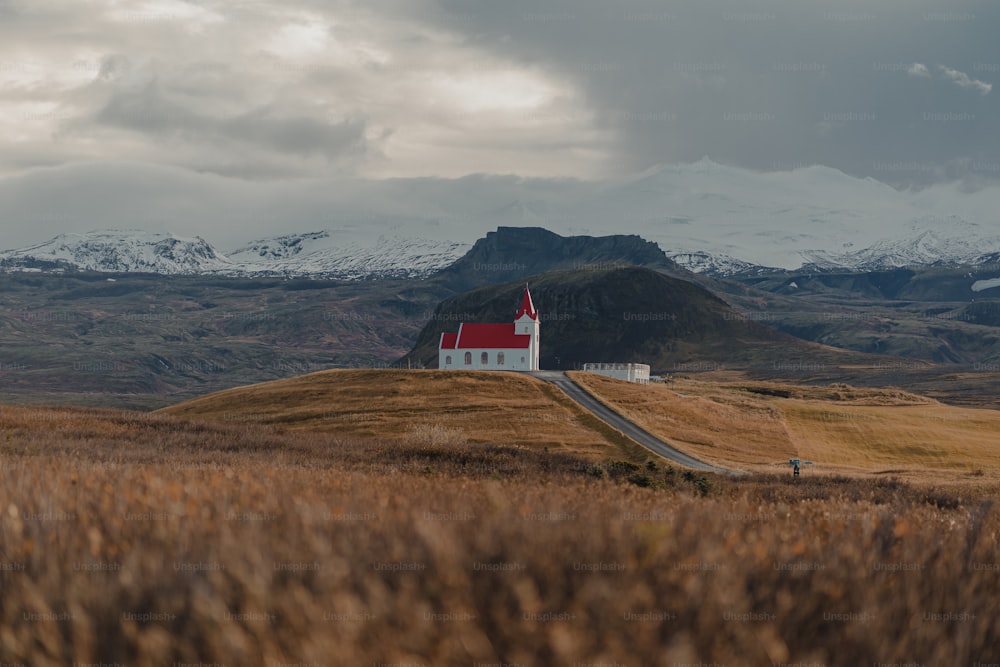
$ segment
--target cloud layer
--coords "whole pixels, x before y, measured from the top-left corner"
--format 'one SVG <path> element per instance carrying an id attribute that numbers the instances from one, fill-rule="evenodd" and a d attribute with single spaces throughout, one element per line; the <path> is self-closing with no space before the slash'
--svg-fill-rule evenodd
<path id="1" fill-rule="evenodd" d="M 608 179 L 663 164 L 695 161 L 706 155 L 719 162 L 768 171 L 820 163 L 903 187 L 957 179 L 973 189 L 995 181 L 1000 153 L 1000 109 L 991 88 L 1000 71 L 1000 5 L 988 0 L 895 0 L 804 3 L 798 0 L 722 0 L 651 2 L 644 0 L 509 0 L 493 3 L 464 0 L 251 0 L 45 0 L 0 0 L 0 178 L 15 179 L 32 170 L 60 168 L 57 180 L 108 164 L 146 165 L 188 173 L 209 188 L 220 186 L 209 175 L 257 183 L 324 180 L 332 186 L 356 178 L 448 177 L 477 173 L 514 174 L 522 177 Z"/>

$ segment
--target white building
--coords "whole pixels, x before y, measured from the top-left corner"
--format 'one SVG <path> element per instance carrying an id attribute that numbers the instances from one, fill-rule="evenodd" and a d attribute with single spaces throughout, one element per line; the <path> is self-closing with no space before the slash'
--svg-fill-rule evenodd
<path id="1" fill-rule="evenodd" d="M 457 333 L 442 332 L 439 343 L 439 369 L 539 371 L 539 318 L 533 304 L 529 290 L 526 285 L 520 307 L 515 315 L 514 322 L 510 324 L 479 324 L 461 323 Z"/>
<path id="2" fill-rule="evenodd" d="M 650 366 L 646 364 L 632 363 L 586 363 L 583 367 L 583 371 L 602 375 L 634 383 L 643 384 L 648 384 L 650 380 Z"/>

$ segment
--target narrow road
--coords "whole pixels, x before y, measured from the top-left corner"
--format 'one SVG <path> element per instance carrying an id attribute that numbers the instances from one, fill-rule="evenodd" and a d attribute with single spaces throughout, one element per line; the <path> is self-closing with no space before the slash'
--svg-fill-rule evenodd
<path id="1" fill-rule="evenodd" d="M 692 469 L 714 472 L 729 472 L 723 469 L 707 464 L 676 449 L 639 426 L 618 414 L 597 400 L 588 392 L 561 371 L 536 371 L 533 375 L 560 388 L 565 394 L 581 406 L 612 427 L 616 429 L 643 447 L 665 458 Z"/>

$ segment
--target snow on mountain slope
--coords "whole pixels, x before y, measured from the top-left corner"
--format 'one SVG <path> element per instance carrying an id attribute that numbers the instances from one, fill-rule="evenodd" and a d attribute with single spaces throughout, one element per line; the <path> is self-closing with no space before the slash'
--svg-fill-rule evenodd
<path id="1" fill-rule="evenodd" d="M 976 236 L 946 236 L 934 229 L 920 232 L 913 238 L 897 240 L 882 240 L 867 248 L 854 252 L 840 254 L 821 251 L 808 251 L 801 254 L 810 264 L 822 270 L 847 269 L 858 271 L 873 271 L 915 265 L 931 265 L 945 263 L 976 264 L 984 254 L 982 248 L 1000 248 L 1000 238 L 988 238 Z"/>
<path id="2" fill-rule="evenodd" d="M 35 264 L 48 263 L 67 265 L 84 270 L 107 272 L 142 272 L 172 274 L 208 273 L 230 270 L 233 264 L 200 237 L 189 238 L 130 229 L 130 231 L 101 231 L 84 234 L 62 234 L 42 244 L 0 253 L 0 267 L 30 267 Z"/>
<path id="3" fill-rule="evenodd" d="M 718 276 L 725 276 L 739 274 L 750 274 L 774 270 L 774 267 L 763 267 L 736 259 L 726 254 L 714 254 L 706 252 L 675 252 L 666 254 L 672 261 L 692 272 Z"/>
<path id="4" fill-rule="evenodd" d="M 233 260 L 246 263 L 280 261 L 295 257 L 299 255 L 317 241 L 329 238 L 330 234 L 326 231 L 319 231 L 299 234 L 293 234 L 253 241 L 245 246 L 232 251 L 227 255 Z"/>
<path id="5" fill-rule="evenodd" d="M 464 244 L 394 236 L 381 236 L 373 240 L 358 235 L 348 238 L 336 232 L 325 231 L 288 235 L 253 242 L 227 255 L 222 254 L 201 238 L 188 238 L 134 230 L 128 231 L 105 230 L 81 234 L 65 234 L 39 245 L 0 253 L 0 269 L 23 270 L 61 266 L 101 272 L 144 272 L 168 274 L 217 274 L 235 276 L 275 276 L 298 277 L 319 276 L 342 279 L 361 279 L 377 277 L 416 277 L 425 275 L 450 264 L 463 255 L 469 246 Z"/>
<path id="6" fill-rule="evenodd" d="M 1000 189 L 990 188 L 973 193 L 962 193 L 953 185 L 939 185 L 920 192 L 898 191 L 874 179 L 858 179 L 828 167 L 816 166 L 781 172 L 760 172 L 724 166 L 705 159 L 693 164 L 662 166 L 598 189 L 573 209 L 577 220 L 591 219 L 593 234 L 611 228 L 600 220 L 613 221 L 617 230 L 627 229 L 659 244 L 669 256 L 695 270 L 721 274 L 744 271 L 743 264 L 794 269 L 806 264 L 824 268 L 868 270 L 912 264 L 974 261 L 976 257 L 1000 248 Z"/>
<path id="7" fill-rule="evenodd" d="M 971 288 L 973 292 L 979 292 L 988 289 L 992 289 L 1000 286 L 1000 278 L 992 278 L 994 279 L 978 280 L 972 284 Z"/>
<path id="8" fill-rule="evenodd" d="M 359 234 L 348 234 L 324 229 L 323 231 L 258 240 L 228 253 L 228 257 L 245 273 L 251 275 L 324 276 L 346 279 L 356 279 L 376 277 L 417 277 L 427 275 L 452 263 L 466 253 L 471 244 L 387 235 L 381 235 L 372 241 Z"/>

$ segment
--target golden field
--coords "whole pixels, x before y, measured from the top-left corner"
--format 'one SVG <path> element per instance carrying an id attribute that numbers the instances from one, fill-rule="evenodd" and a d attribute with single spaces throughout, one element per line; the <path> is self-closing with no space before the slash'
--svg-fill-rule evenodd
<path id="1" fill-rule="evenodd" d="M 757 382 L 707 382 L 689 379 L 639 386 L 591 374 L 571 372 L 571 376 L 608 406 L 691 455 L 729 468 L 760 471 L 786 470 L 789 457 L 815 462 L 804 474 L 830 473 L 847 474 L 892 474 L 908 478 L 994 483 L 1000 479 L 1000 411 L 955 407 L 896 389 L 860 389 L 841 385 L 826 387 L 809 387 Z"/>
<path id="2" fill-rule="evenodd" d="M 1000 481 L 1000 411 L 957 407 L 897 389 L 861 389 L 843 385 L 819 387 L 760 382 L 679 380 L 640 386 L 581 372 L 568 373 L 605 404 L 685 452 L 726 469 L 742 471 L 787 472 L 790 457 L 814 461 L 805 474 L 891 474 L 908 479 L 984 484 Z M 652 456 L 577 406 L 555 388 L 531 376 L 514 373 L 377 370 L 323 372 L 219 392 L 156 412 L 207 421 L 271 425 L 296 433 L 328 433 L 393 442 L 416 439 L 473 444 L 500 443 L 567 452 L 595 461 L 611 457 L 640 462 Z"/>
<path id="3" fill-rule="evenodd" d="M 789 474 L 701 475 L 631 455 L 582 420 L 564 422 L 581 430 L 549 443 L 540 435 L 489 438 L 491 424 L 504 422 L 479 389 L 520 408 L 533 384 L 466 380 L 445 399 L 431 391 L 442 379 L 416 373 L 417 381 L 381 386 L 360 379 L 343 392 L 282 395 L 272 383 L 178 406 L 181 415 L 92 409 L 0 407 L 0 663 L 43 666 L 102 662 L 129 665 L 544 665 L 819 664 L 831 666 L 882 663 L 965 665 L 996 662 L 1000 636 L 1000 515 L 989 461 L 964 485 L 926 479 L 911 485 L 892 475 L 829 475 L 822 465 L 795 482 Z M 738 416 L 828 401 L 839 410 L 935 409 L 937 404 L 905 395 L 872 395 L 845 389 L 797 389 L 798 395 L 778 396 L 693 384 L 648 389 L 687 394 L 667 401 L 705 402 L 700 416 L 718 413 L 717 443 L 728 443 Z M 467 399 L 477 419 L 436 422 L 404 405 L 459 405 Z M 343 421 L 309 410 L 363 410 L 364 393 L 380 397 L 359 417 Z M 736 445 L 719 444 L 720 460 L 738 461 Z M 556 396 L 536 410 L 572 410 Z M 604 392 L 623 401 L 622 385 Z M 836 402 L 819 394 L 842 391 Z"/>
<path id="4" fill-rule="evenodd" d="M 596 459 L 608 456 L 645 458 L 645 452 L 585 411 L 554 387 L 534 377 L 519 373 L 404 370 L 333 370 L 223 391 L 163 409 L 157 413 L 194 419 L 276 425 L 293 432 L 333 433 L 364 438 L 377 438 L 390 442 L 426 437 L 443 441 L 517 444 L 532 447 L 564 450 Z"/>

